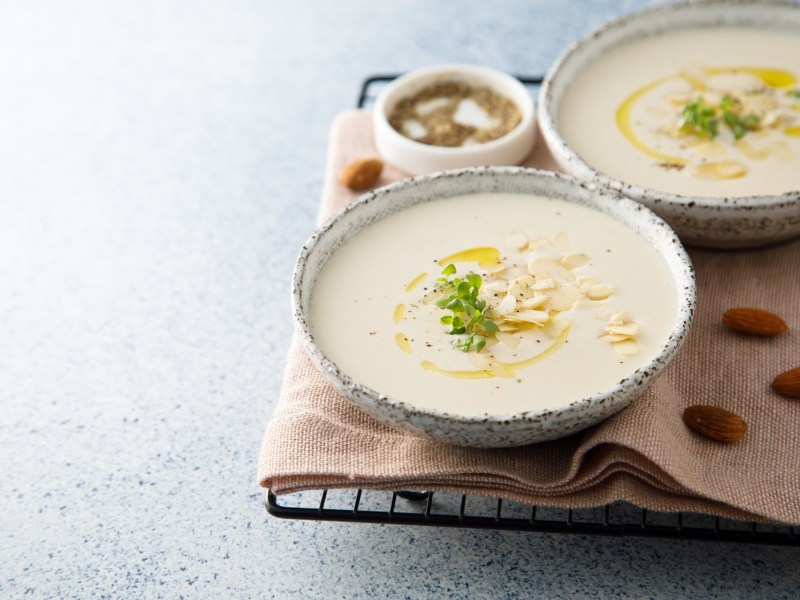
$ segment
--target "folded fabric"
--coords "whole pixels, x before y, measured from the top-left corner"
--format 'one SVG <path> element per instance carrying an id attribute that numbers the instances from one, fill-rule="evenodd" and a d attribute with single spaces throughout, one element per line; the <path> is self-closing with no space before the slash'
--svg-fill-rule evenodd
<path id="1" fill-rule="evenodd" d="M 481 449 L 450 446 L 401 432 L 375 421 L 333 390 L 294 339 L 289 352 L 284 383 L 279 403 L 266 431 L 259 464 L 259 483 L 279 494 L 308 489 L 346 488 L 442 490 L 499 496 L 533 504 L 569 508 L 596 506 L 622 499 L 652 510 L 700 512 L 724 517 L 800 524 L 800 401 L 782 397 L 769 387 L 774 375 L 800 365 L 800 241 L 763 249 L 736 251 L 689 250 L 698 280 L 698 308 L 690 335 L 675 361 L 643 395 L 620 413 L 598 425 L 568 438 L 519 448 Z M 355 109 L 339 116 L 333 125 L 320 222 L 358 196 L 337 183 L 337 175 L 350 160 L 375 155 L 369 112 Z M 695 404 L 716 404 L 741 415 L 750 428 L 743 440 L 729 445 L 709 440 L 689 430 L 681 420 L 684 407 Z M 776 312 L 790 325 L 787 332 L 771 339 L 736 334 L 722 326 L 722 312 L 735 306 L 756 306 Z M 558 169 L 541 140 L 525 166 Z M 381 185 L 406 176 L 387 166 Z"/>

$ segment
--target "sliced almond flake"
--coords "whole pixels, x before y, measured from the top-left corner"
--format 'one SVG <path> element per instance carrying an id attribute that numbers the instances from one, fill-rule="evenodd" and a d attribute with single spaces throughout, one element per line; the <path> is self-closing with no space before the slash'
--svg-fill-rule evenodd
<path id="1" fill-rule="evenodd" d="M 559 316 L 554 316 L 542 327 L 542 331 L 549 337 L 552 339 L 559 337 L 570 325 L 570 321 L 563 317 Z"/>
<path id="2" fill-rule="evenodd" d="M 789 115 L 783 111 L 774 109 L 766 112 L 763 117 L 759 123 L 760 127 L 767 128 L 778 125 L 787 118 L 791 118 L 791 115 Z"/>
<path id="3" fill-rule="evenodd" d="M 697 166 L 694 171 L 697 176 L 709 179 L 733 179 L 742 177 L 748 173 L 748 168 L 743 164 L 734 160 L 722 160 L 720 161 L 703 163 Z"/>
<path id="4" fill-rule="evenodd" d="M 502 292 L 504 295 L 506 292 L 509 284 L 505 281 L 501 281 L 495 280 L 488 283 L 485 283 L 482 287 L 482 289 L 488 292 L 494 293 L 498 293 Z"/>
<path id="5" fill-rule="evenodd" d="M 571 270 L 565 268 L 554 260 L 546 258 L 535 258 L 528 263 L 528 271 L 538 279 L 553 279 L 558 282 L 573 282 L 577 279 Z"/>
<path id="6" fill-rule="evenodd" d="M 625 335 L 632 337 L 638 335 L 640 329 L 638 323 L 626 323 L 622 325 L 612 325 L 607 328 L 608 333 L 613 334 Z"/>
<path id="7" fill-rule="evenodd" d="M 535 293 L 533 296 L 520 302 L 519 305 L 521 309 L 533 309 L 539 307 L 547 301 L 549 297 L 548 295 L 539 293 Z"/>
<path id="8" fill-rule="evenodd" d="M 566 250 L 569 246 L 570 243 L 568 235 L 564 232 L 560 232 L 553 238 L 553 244 L 558 248 L 562 250 Z"/>
<path id="9" fill-rule="evenodd" d="M 536 238 L 528 241 L 527 248 L 530 250 L 535 250 L 543 247 L 547 245 L 551 245 L 551 242 L 545 238 Z"/>
<path id="10" fill-rule="evenodd" d="M 588 255 L 581 253 L 577 253 L 573 254 L 567 255 L 558 260 L 559 264 L 568 269 L 576 269 L 589 263 L 591 259 Z"/>
<path id="11" fill-rule="evenodd" d="M 508 288 L 508 294 L 517 297 L 529 296 L 526 293 L 535 280 L 531 275 L 526 274 L 515 279 L 511 282 Z"/>
<path id="12" fill-rule="evenodd" d="M 529 287 L 535 282 L 535 278 L 531 275 L 526 273 L 526 274 L 520 276 L 513 280 L 512 282 L 524 287 Z"/>
<path id="13" fill-rule="evenodd" d="M 507 315 L 505 318 L 511 321 L 520 321 L 541 324 L 547 322 L 550 318 L 549 312 L 542 310 L 523 310 Z"/>
<path id="14" fill-rule="evenodd" d="M 536 277 L 534 282 L 531 286 L 531 289 L 536 290 L 546 290 L 555 288 L 557 284 L 552 278 L 540 278 Z"/>
<path id="15" fill-rule="evenodd" d="M 527 270 L 523 267 L 515 265 L 510 267 L 505 268 L 494 273 L 495 276 L 506 280 L 511 281 L 521 276 L 528 274 Z"/>
<path id="16" fill-rule="evenodd" d="M 614 349 L 618 354 L 623 355 L 630 355 L 635 354 L 638 350 L 638 344 L 635 340 L 627 339 L 622 341 L 614 342 L 611 344 Z"/>
<path id="17" fill-rule="evenodd" d="M 505 297 L 505 294 L 501 295 L 489 294 L 491 295 L 481 297 L 487 304 L 487 311 L 491 314 L 494 310 L 502 301 Z"/>
<path id="18" fill-rule="evenodd" d="M 523 233 L 519 231 L 516 231 L 505 238 L 504 243 L 505 247 L 513 249 L 521 250 L 528 245 L 528 237 Z"/>
<path id="19" fill-rule="evenodd" d="M 485 348 L 490 348 L 498 344 L 498 340 L 493 336 L 488 336 L 490 337 L 485 337 Z"/>
<path id="20" fill-rule="evenodd" d="M 626 320 L 625 314 L 622 312 L 617 312 L 610 316 L 609 321 L 610 325 L 622 325 Z"/>
<path id="21" fill-rule="evenodd" d="M 742 103 L 742 109 L 745 114 L 749 113 L 764 114 L 779 107 L 779 104 L 776 99 L 767 94 L 759 94 L 755 95 L 744 95 L 739 99 Z"/>
<path id="22" fill-rule="evenodd" d="M 589 286 L 582 288 L 584 295 L 591 300 L 598 301 L 606 299 L 614 293 L 614 289 L 611 285 L 598 284 Z"/>
<path id="23" fill-rule="evenodd" d="M 605 334 L 597 338 L 601 341 L 609 342 L 611 343 L 623 341 L 632 338 L 628 335 L 612 334 Z"/>
<path id="24" fill-rule="evenodd" d="M 572 309 L 581 295 L 580 291 L 575 286 L 561 286 L 549 293 L 549 297 L 546 305 L 549 310 L 560 311 L 566 311 Z"/>
<path id="25" fill-rule="evenodd" d="M 503 344 L 507 347 L 512 350 L 516 349 L 520 343 L 520 339 L 512 334 L 500 331 L 495 334 L 498 341 Z"/>
<path id="26" fill-rule="evenodd" d="M 499 323 L 496 323 L 499 331 L 501 332 L 512 333 L 519 331 L 519 327 L 517 323 L 507 322 L 508 321 L 503 321 Z"/>
<path id="27" fill-rule="evenodd" d="M 503 299 L 497 306 L 492 309 L 492 314 L 503 315 L 507 315 L 515 311 L 517 302 L 514 296 L 508 293 Z"/>

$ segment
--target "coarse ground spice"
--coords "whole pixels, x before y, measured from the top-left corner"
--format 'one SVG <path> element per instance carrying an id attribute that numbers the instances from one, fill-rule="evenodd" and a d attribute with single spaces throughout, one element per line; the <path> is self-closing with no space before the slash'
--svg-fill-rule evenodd
<path id="1" fill-rule="evenodd" d="M 521 114 L 517 106 L 510 100 L 485 86 L 474 87 L 465 82 L 457 81 L 441 81 L 425 87 L 415 94 L 400 100 L 394 108 L 389 118 L 390 125 L 403 136 L 425 144 L 448 147 L 459 147 L 470 141 L 476 143 L 484 143 L 501 137 L 515 128 L 521 120 Z M 485 128 L 458 122 L 454 118 L 461 102 L 468 99 L 477 104 L 496 125 Z M 409 131 L 409 122 L 415 122 L 423 127 L 426 132 L 417 138 Z M 431 109 L 420 112 L 420 106 L 431 101 L 437 101 Z"/>

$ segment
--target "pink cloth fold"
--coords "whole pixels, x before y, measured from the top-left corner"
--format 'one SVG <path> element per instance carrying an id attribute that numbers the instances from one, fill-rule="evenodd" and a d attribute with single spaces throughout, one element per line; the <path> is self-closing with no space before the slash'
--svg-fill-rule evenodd
<path id="1" fill-rule="evenodd" d="M 258 471 L 259 483 L 278 494 L 321 488 L 426 489 L 499 496 L 533 504 L 570 508 L 596 506 L 623 499 L 651 510 L 700 512 L 724 517 L 800 524 L 800 401 L 778 396 L 769 385 L 775 375 L 800 365 L 800 241 L 762 249 L 732 252 L 690 249 L 698 280 L 698 308 L 691 333 L 675 361 L 648 390 L 621 413 L 577 435 L 547 443 L 509 449 L 481 449 L 457 447 L 419 438 L 376 422 L 334 391 L 311 363 L 295 339 L 290 349 L 280 401 L 265 433 Z M 332 129 L 326 179 L 320 214 L 320 222 L 359 196 L 340 185 L 336 176 L 351 160 L 375 155 L 369 112 L 354 109 L 338 116 Z M 749 433 L 738 443 L 726 444 L 709 441 L 686 428 L 682 420 L 683 408 L 693 404 L 715 404 L 736 412 L 748 422 Z M 755 338 L 733 333 L 721 325 L 722 312 L 736 306 L 758 306 L 782 315 L 790 330 L 774 338 Z M 541 139 L 525 165 L 558 170 Z M 390 183 L 406 175 L 387 166 L 379 184 Z"/>

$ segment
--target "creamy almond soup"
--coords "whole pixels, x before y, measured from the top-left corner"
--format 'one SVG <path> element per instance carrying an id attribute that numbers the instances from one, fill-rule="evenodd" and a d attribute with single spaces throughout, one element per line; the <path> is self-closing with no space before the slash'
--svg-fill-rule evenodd
<path id="1" fill-rule="evenodd" d="M 427 202 L 396 213 L 364 229 L 336 251 L 322 269 L 312 291 L 310 319 L 313 335 L 322 351 L 351 378 L 393 398 L 417 406 L 466 415 L 504 414 L 562 406 L 609 388 L 649 361 L 666 341 L 677 317 L 677 292 L 663 260 L 645 240 L 601 212 L 560 200 L 522 194 L 476 194 Z"/>
<path id="2" fill-rule="evenodd" d="M 747 28 L 720 28 L 673 31 L 633 42 L 604 54 L 579 74 L 563 97 L 557 120 L 565 141 L 593 168 L 624 182 L 687 196 L 726 197 L 779 194 L 800 189 L 800 35 Z"/>

